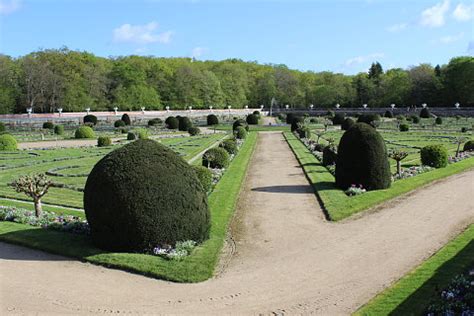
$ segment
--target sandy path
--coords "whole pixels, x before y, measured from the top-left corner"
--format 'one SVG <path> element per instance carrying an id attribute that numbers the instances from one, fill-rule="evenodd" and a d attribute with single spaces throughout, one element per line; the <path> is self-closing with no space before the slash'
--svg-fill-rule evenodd
<path id="1" fill-rule="evenodd" d="M 381 211 L 353 220 L 336 223 L 325 222 L 320 208 L 298 164 L 281 134 L 262 132 L 239 203 L 239 209 L 233 228 L 237 251 L 226 270 L 216 278 L 197 284 L 176 284 L 152 279 L 116 270 L 111 270 L 15 246 L 0 243 L 0 312 L 32 313 L 37 312 L 45 314 L 58 313 L 124 312 L 156 314 L 202 314 L 311 313 L 330 315 L 348 314 L 430 255 L 462 229 L 474 221 L 474 200 L 466 198 L 474 194 L 474 171 L 469 171 L 417 192 L 388 206 Z"/>

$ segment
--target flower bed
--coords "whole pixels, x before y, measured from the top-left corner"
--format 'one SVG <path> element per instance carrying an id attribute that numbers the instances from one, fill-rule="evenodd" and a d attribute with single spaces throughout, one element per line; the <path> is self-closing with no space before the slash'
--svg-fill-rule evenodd
<path id="1" fill-rule="evenodd" d="M 400 174 L 396 174 L 392 176 L 392 180 L 394 181 L 409 178 L 432 170 L 435 168 L 423 165 L 420 166 L 414 166 L 407 168 L 402 168 Z"/>
<path id="2" fill-rule="evenodd" d="M 448 163 L 455 163 L 471 157 L 474 157 L 474 151 L 470 150 L 472 151 L 464 151 L 459 153 L 457 157 L 456 156 L 452 156 L 448 158 Z"/>

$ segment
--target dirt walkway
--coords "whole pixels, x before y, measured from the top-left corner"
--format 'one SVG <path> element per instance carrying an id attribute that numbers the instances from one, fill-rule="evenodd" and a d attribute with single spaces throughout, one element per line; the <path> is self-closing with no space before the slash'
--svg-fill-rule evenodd
<path id="1" fill-rule="evenodd" d="M 218 277 L 199 284 L 176 284 L 147 278 L 116 270 L 111 270 L 15 246 L 0 243 L 0 312 L 29 313 L 107 313 L 126 312 L 156 314 L 253 314 L 286 313 L 290 314 L 313 313 L 329 315 L 348 314 L 429 256 L 470 223 L 474 221 L 474 200 L 467 198 L 474 194 L 473 180 L 474 171 L 452 177 L 445 181 L 424 189 L 377 212 L 357 219 L 338 223 L 326 223 L 319 206 L 297 162 L 280 134 L 262 132 L 239 203 L 238 215 L 233 226 L 237 251 L 226 270 Z"/>

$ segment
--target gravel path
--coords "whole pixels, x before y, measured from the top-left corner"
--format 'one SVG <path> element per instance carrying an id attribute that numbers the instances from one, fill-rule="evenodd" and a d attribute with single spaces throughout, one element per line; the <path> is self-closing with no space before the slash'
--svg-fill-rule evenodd
<path id="1" fill-rule="evenodd" d="M 467 198 L 474 194 L 474 170 L 457 175 L 386 205 L 381 211 L 338 223 L 326 222 L 314 195 L 297 162 L 280 133 L 261 133 L 239 203 L 237 215 L 231 227 L 237 249 L 225 270 L 215 278 L 198 284 L 178 284 L 156 280 L 116 270 L 112 270 L 0 242 L 0 313 L 38 313 L 42 314 L 89 313 L 194 314 L 291 314 L 312 313 L 328 315 L 348 314 L 424 260 L 474 220 L 474 200 Z"/>

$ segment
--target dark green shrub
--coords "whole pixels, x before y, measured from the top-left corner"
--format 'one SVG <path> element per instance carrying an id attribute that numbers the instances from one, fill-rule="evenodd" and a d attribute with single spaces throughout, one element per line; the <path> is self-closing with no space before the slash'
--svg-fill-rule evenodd
<path id="1" fill-rule="evenodd" d="M 311 136 L 311 130 L 307 127 L 302 127 L 298 129 L 297 128 L 297 132 L 300 138 L 310 138 Z"/>
<path id="2" fill-rule="evenodd" d="M 314 124 L 319 122 L 318 121 L 316 118 L 311 118 L 310 121 L 310 123 Z"/>
<path id="3" fill-rule="evenodd" d="M 286 122 L 286 115 L 282 113 L 279 113 L 277 116 L 278 119 L 283 122 Z"/>
<path id="4" fill-rule="evenodd" d="M 234 121 L 233 126 L 233 131 L 235 132 L 238 127 L 243 127 L 247 132 L 249 129 L 249 127 L 246 121 L 242 119 L 237 119 L 239 120 Z"/>
<path id="5" fill-rule="evenodd" d="M 189 136 L 195 136 L 200 134 L 201 130 L 197 127 L 191 127 L 188 129 L 188 133 L 191 135 Z"/>
<path id="6" fill-rule="evenodd" d="M 441 125 L 443 122 L 442 118 L 439 116 L 437 118 L 436 116 L 435 122 L 437 125 Z"/>
<path id="7" fill-rule="evenodd" d="M 393 118 L 394 116 L 392 111 L 388 110 L 384 113 L 384 117 L 389 118 Z"/>
<path id="8" fill-rule="evenodd" d="M 238 149 L 236 141 L 232 139 L 229 139 L 225 140 L 221 143 L 218 145 L 223 148 L 230 154 L 234 154 L 235 155 L 237 153 Z"/>
<path id="9" fill-rule="evenodd" d="M 288 113 L 286 116 L 286 123 L 288 124 L 292 124 L 292 122 L 295 116 L 293 113 Z"/>
<path id="10" fill-rule="evenodd" d="M 188 131 L 193 125 L 191 121 L 188 117 L 180 117 L 179 120 L 178 129 L 181 131 Z"/>
<path id="11" fill-rule="evenodd" d="M 355 121 L 351 118 L 346 118 L 341 125 L 341 129 L 343 130 L 347 130 L 351 128 L 355 123 Z"/>
<path id="12" fill-rule="evenodd" d="M 8 134 L 3 134 L 1 135 L 0 136 L 0 151 L 12 151 L 17 149 L 17 142 L 15 138 L 12 135 Z"/>
<path id="13" fill-rule="evenodd" d="M 421 160 L 422 164 L 436 168 L 446 167 L 448 163 L 448 153 L 446 148 L 442 145 L 429 145 L 422 148 L 420 152 Z"/>
<path id="14" fill-rule="evenodd" d="M 124 113 L 121 118 L 121 119 L 125 124 L 125 125 L 129 126 L 131 125 L 131 121 L 130 116 L 126 113 Z"/>
<path id="15" fill-rule="evenodd" d="M 330 110 L 328 110 L 326 114 L 326 115 L 328 119 L 332 119 L 335 115 L 334 111 Z"/>
<path id="16" fill-rule="evenodd" d="M 414 124 L 418 124 L 420 121 L 420 117 L 416 115 L 413 115 L 409 118 L 411 118 L 411 120 Z"/>
<path id="17" fill-rule="evenodd" d="M 304 124 L 304 118 L 302 117 L 297 116 L 293 118 L 291 124 L 291 131 L 293 132 L 300 128 L 301 125 Z"/>
<path id="18" fill-rule="evenodd" d="M 380 115 L 376 114 L 361 114 L 358 118 L 357 122 L 361 123 L 365 123 L 370 125 L 374 127 L 376 127 L 377 124 L 381 119 Z"/>
<path id="19" fill-rule="evenodd" d="M 98 120 L 96 116 L 91 114 L 84 116 L 83 121 L 84 124 L 88 124 L 87 123 L 94 125 L 93 126 L 97 125 Z"/>
<path id="20" fill-rule="evenodd" d="M 207 117 L 207 124 L 208 126 L 217 125 L 219 124 L 219 121 L 217 116 L 213 114 L 209 114 Z"/>
<path id="21" fill-rule="evenodd" d="M 227 168 L 229 164 L 230 161 L 230 157 L 228 153 L 224 148 L 219 147 L 215 147 L 206 151 L 203 156 L 202 161 L 202 165 L 209 168 L 216 168 L 220 169 Z"/>
<path id="22" fill-rule="evenodd" d="M 123 127 L 126 126 L 125 122 L 122 120 L 116 120 L 114 123 L 114 127 L 117 128 Z"/>
<path id="23" fill-rule="evenodd" d="M 161 119 L 159 118 L 152 118 L 154 119 L 150 119 L 147 124 L 151 127 L 152 126 L 157 126 L 162 124 L 163 123 Z"/>
<path id="24" fill-rule="evenodd" d="M 87 126 L 80 126 L 75 132 L 75 138 L 78 139 L 84 139 L 95 138 L 95 134 L 93 129 L 91 127 Z"/>
<path id="25" fill-rule="evenodd" d="M 64 133 L 64 126 L 62 125 L 55 125 L 54 128 L 54 134 L 59 135 L 63 135 Z"/>
<path id="26" fill-rule="evenodd" d="M 212 186 L 212 172 L 206 167 L 193 165 L 192 168 L 195 172 L 205 192 L 209 192 Z"/>
<path id="27" fill-rule="evenodd" d="M 463 150 L 465 151 L 469 151 L 474 150 L 474 140 L 471 140 L 467 141 L 464 145 Z"/>
<path id="28" fill-rule="evenodd" d="M 0 133 L 3 132 L 5 132 L 6 131 L 6 127 L 4 123 L 2 122 L 0 122 Z"/>
<path id="29" fill-rule="evenodd" d="M 257 125 L 259 120 L 259 116 L 258 116 L 254 114 L 249 114 L 246 119 L 246 122 L 250 125 Z"/>
<path id="30" fill-rule="evenodd" d="M 331 165 L 336 163 L 337 158 L 337 154 L 332 146 L 325 146 L 323 150 L 323 155 L 322 164 L 325 166 Z"/>
<path id="31" fill-rule="evenodd" d="M 149 137 L 148 132 L 149 131 L 143 128 L 142 129 L 138 129 L 136 132 L 139 139 L 143 139 L 141 140 L 148 139 Z"/>
<path id="32" fill-rule="evenodd" d="M 137 135 L 133 132 L 131 131 L 127 133 L 127 140 L 135 140 L 137 137 Z"/>
<path id="33" fill-rule="evenodd" d="M 103 147 L 110 146 L 112 143 L 111 138 L 106 136 L 99 136 L 98 139 L 98 147 Z"/>
<path id="34" fill-rule="evenodd" d="M 365 189 L 370 190 L 384 189 L 390 187 L 391 179 L 391 175 L 387 152 L 383 138 L 376 130 L 366 123 L 357 123 L 343 134 L 338 147 L 336 165 L 336 182 L 337 186 L 344 190 L 353 185 L 362 185 Z"/>
<path id="35" fill-rule="evenodd" d="M 241 126 L 238 126 L 236 130 L 234 132 L 235 137 L 238 139 L 245 139 L 247 136 L 247 132 L 245 128 Z"/>
<path id="36" fill-rule="evenodd" d="M 431 114 L 428 108 L 422 108 L 420 112 L 420 117 L 423 118 L 430 118 Z"/>
<path id="37" fill-rule="evenodd" d="M 461 130 L 462 133 L 466 133 L 468 130 L 468 128 L 466 127 L 462 127 Z"/>
<path id="38" fill-rule="evenodd" d="M 88 177 L 84 191 L 84 209 L 91 231 L 92 240 L 98 247 L 112 251 L 143 252 L 156 246 L 173 245 L 178 241 L 193 240 L 199 243 L 208 238 L 210 227 L 210 216 L 207 204 L 207 196 L 193 168 L 172 150 L 152 140 L 138 140 L 113 151 L 100 160 L 94 167 Z"/>
<path id="39" fill-rule="evenodd" d="M 166 117 L 165 124 L 168 129 L 178 129 L 179 125 L 179 120 L 175 117 L 171 116 L 167 118 Z"/>
<path id="40" fill-rule="evenodd" d="M 406 120 L 406 117 L 403 115 L 397 115 L 396 117 L 398 121 L 402 121 Z"/>
<path id="41" fill-rule="evenodd" d="M 344 122 L 345 116 L 343 113 L 336 113 L 333 117 L 332 119 L 333 125 L 340 125 Z"/>
<path id="42" fill-rule="evenodd" d="M 252 113 L 255 115 L 259 117 L 261 116 L 261 115 L 260 111 L 256 110 Z"/>
<path id="43" fill-rule="evenodd" d="M 409 125 L 405 123 L 401 123 L 399 126 L 399 130 L 402 132 L 406 132 L 409 131 Z"/>
<path id="44" fill-rule="evenodd" d="M 52 122 L 47 121 L 49 122 L 44 122 L 42 127 L 44 128 L 42 129 L 54 129 L 54 123 Z"/>

